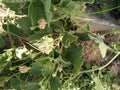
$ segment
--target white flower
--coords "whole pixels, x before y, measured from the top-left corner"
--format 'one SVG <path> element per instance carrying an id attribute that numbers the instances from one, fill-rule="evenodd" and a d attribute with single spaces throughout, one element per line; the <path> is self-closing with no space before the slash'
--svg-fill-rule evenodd
<path id="1" fill-rule="evenodd" d="M 52 51 L 54 46 L 54 42 L 53 38 L 50 38 L 46 36 L 45 35 L 42 39 L 42 41 L 38 44 L 37 45 L 39 49 L 42 53 L 48 54 Z"/>
<path id="2" fill-rule="evenodd" d="M 25 53 L 27 56 L 29 53 L 26 47 L 20 47 L 16 49 L 16 57 L 19 57 L 17 58 L 22 59 L 22 55 Z"/>

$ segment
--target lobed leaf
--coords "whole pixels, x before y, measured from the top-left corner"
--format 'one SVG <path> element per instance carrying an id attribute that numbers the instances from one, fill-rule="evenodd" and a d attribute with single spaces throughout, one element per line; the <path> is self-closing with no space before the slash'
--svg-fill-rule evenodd
<path id="1" fill-rule="evenodd" d="M 83 63 L 82 55 L 82 51 L 83 51 L 81 47 L 73 46 L 69 47 L 68 50 L 67 48 L 65 53 L 64 51 L 64 56 L 66 60 L 67 61 L 72 62 L 70 63 L 74 66 L 73 73 L 76 74 L 79 72 L 81 67 Z"/>

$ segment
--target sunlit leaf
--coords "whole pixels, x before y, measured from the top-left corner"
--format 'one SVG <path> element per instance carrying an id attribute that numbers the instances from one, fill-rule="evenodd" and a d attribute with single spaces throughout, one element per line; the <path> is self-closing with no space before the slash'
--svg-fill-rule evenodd
<path id="1" fill-rule="evenodd" d="M 106 56 L 107 51 L 109 48 L 103 41 L 100 37 L 101 36 L 90 36 L 92 35 L 88 36 L 91 37 L 89 38 L 95 41 L 95 42 L 99 44 L 99 46 L 100 52 L 103 58 Z"/>
<path id="2" fill-rule="evenodd" d="M 105 90 L 99 77 L 94 77 L 93 80 L 95 83 L 95 88 L 98 90 Z"/>
<path id="3" fill-rule="evenodd" d="M 102 44 L 99 44 L 99 48 L 102 56 L 104 58 L 106 55 L 108 48 L 104 43 L 100 43 Z"/>

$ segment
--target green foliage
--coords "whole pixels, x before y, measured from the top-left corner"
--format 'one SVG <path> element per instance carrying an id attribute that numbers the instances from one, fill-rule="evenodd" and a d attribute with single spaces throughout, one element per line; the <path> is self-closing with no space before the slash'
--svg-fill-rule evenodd
<path id="1" fill-rule="evenodd" d="M 14 3 L 19 3 L 29 1 L 31 0 L 2 0 L 3 2 Z"/>
<path id="2" fill-rule="evenodd" d="M 61 86 L 60 83 L 60 81 L 58 77 L 53 77 L 51 78 L 50 79 L 50 84 L 51 90 L 59 90 Z"/>
<path id="3" fill-rule="evenodd" d="M 39 31 L 34 32 L 34 34 L 30 35 L 28 38 L 29 41 L 34 41 L 41 38 L 46 35 L 48 35 L 52 33 L 52 29 L 47 27 L 43 30 L 39 30 L 37 27 L 36 31 L 37 30 Z"/>
<path id="4" fill-rule="evenodd" d="M 0 87 L 4 87 L 5 82 L 9 82 L 8 81 L 10 78 L 11 77 L 3 76 L 1 77 L 0 78 Z"/>
<path id="5" fill-rule="evenodd" d="M 80 47 L 74 46 L 72 46 L 68 48 L 65 53 L 65 57 L 67 61 L 72 62 L 70 63 L 74 66 L 73 73 L 76 74 L 78 73 L 83 63 L 82 56 L 82 48 Z"/>
<path id="6" fill-rule="evenodd" d="M 104 88 L 102 84 L 102 82 L 101 82 L 99 77 L 94 77 L 93 80 L 95 83 L 95 88 L 98 90 L 104 90 Z"/>
<path id="7" fill-rule="evenodd" d="M 63 43 L 65 48 L 71 47 L 70 46 L 70 44 L 77 40 L 77 37 L 68 33 L 69 34 L 65 34 L 63 37 L 62 42 Z"/>
<path id="8" fill-rule="evenodd" d="M 29 83 L 25 85 L 24 88 L 26 90 L 39 90 L 40 86 L 36 83 L 37 84 L 33 83 Z"/>
<path id="9" fill-rule="evenodd" d="M 20 18 L 15 21 L 16 23 L 20 25 L 20 27 L 22 30 L 23 31 L 25 32 L 23 33 L 29 34 L 27 35 L 32 34 L 32 31 L 30 30 L 31 24 L 31 22 L 29 18 L 27 17 L 22 17 L 24 18 Z"/>
<path id="10" fill-rule="evenodd" d="M 21 36 L 23 36 L 23 31 L 14 25 L 13 24 L 9 24 L 9 26 L 8 25 L 4 25 L 3 27 L 6 31 L 8 27 L 9 27 L 9 32 L 16 35 Z"/>
<path id="11" fill-rule="evenodd" d="M 0 37 L 0 48 L 2 48 L 5 44 L 5 43 L 2 37 Z"/>
<path id="12" fill-rule="evenodd" d="M 90 36 L 91 39 L 95 41 L 95 42 L 99 44 L 99 47 L 102 57 L 105 58 L 107 52 L 107 48 L 108 50 L 109 48 L 103 41 L 100 37 L 101 36 L 93 37 L 95 36 Z"/>
<path id="13" fill-rule="evenodd" d="M 28 13 L 29 11 L 28 15 L 31 20 L 32 24 L 32 27 L 36 26 L 39 20 L 40 19 L 45 18 L 43 19 L 47 18 L 45 16 L 45 11 L 43 3 L 41 1 L 37 0 L 33 1 L 35 0 L 32 0 L 29 6 L 29 7 L 28 11 L 29 9 Z"/>
<path id="14" fill-rule="evenodd" d="M 52 73 L 54 69 L 54 65 L 56 64 L 52 63 L 52 62 L 50 58 L 48 57 L 39 57 L 41 58 L 37 59 L 35 63 L 34 62 L 32 68 L 31 66 L 30 74 L 37 76 L 43 75 L 43 77 L 47 77 L 48 75 L 52 74 Z"/>
<path id="15" fill-rule="evenodd" d="M 42 0 L 40 1 L 44 4 L 45 14 L 48 24 L 49 27 L 50 25 L 50 23 L 52 19 L 52 15 L 53 17 L 51 10 L 50 12 L 51 6 L 51 0 Z"/>
<path id="16" fill-rule="evenodd" d="M 15 11 L 16 16 L 11 17 L 11 16 L 4 17 L 3 29 L 6 31 L 0 34 L 0 90 L 7 90 L 11 89 L 20 90 L 106 90 L 105 85 L 111 86 L 113 74 L 110 77 L 110 73 L 107 72 L 106 67 L 111 64 L 112 61 L 116 59 L 116 58 L 120 53 L 120 43 L 111 43 L 111 47 L 104 43 L 100 35 L 95 34 L 91 32 L 89 27 L 89 23 L 84 24 L 79 27 L 75 24 L 74 20 L 79 17 L 83 16 L 83 12 L 81 11 L 82 5 L 86 2 L 92 3 L 96 3 L 96 0 L 2 0 L 2 5 L 4 2 L 5 7 L 7 7 L 11 10 Z M 116 55 L 104 65 L 98 64 L 87 65 L 85 60 L 85 53 L 92 49 L 89 45 L 86 51 L 86 45 L 81 43 L 83 41 L 87 42 L 87 40 L 92 40 L 97 44 L 101 54 L 102 58 L 105 58 L 107 54 L 106 54 L 108 50 Z M 97 4 L 102 3 L 103 0 L 98 0 Z M 109 4 L 108 6 L 104 6 L 104 8 L 109 8 L 110 6 Z M 88 56 L 91 55 L 92 50 L 90 53 L 87 53 Z M 109 82 L 111 84 L 105 84 Z"/>
<path id="17" fill-rule="evenodd" d="M 10 84 L 14 89 L 19 90 L 20 90 L 20 88 L 22 84 L 22 82 L 16 78 L 12 78 L 10 81 Z"/>

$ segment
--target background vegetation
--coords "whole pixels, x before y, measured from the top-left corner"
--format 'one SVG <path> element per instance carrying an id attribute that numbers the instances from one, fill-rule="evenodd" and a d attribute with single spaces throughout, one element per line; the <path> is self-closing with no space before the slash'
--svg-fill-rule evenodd
<path id="1" fill-rule="evenodd" d="M 119 83 L 119 74 L 117 77 L 119 70 L 117 66 L 112 70 L 117 72 L 111 72 L 109 68 L 111 64 L 115 60 L 119 61 L 120 48 L 120 44 L 118 39 L 114 42 L 110 40 L 110 43 L 104 41 L 102 37 L 106 35 L 109 37 L 114 34 L 115 35 L 120 33 L 118 31 L 110 32 L 103 34 L 94 33 L 89 30 L 89 23 L 86 23 L 79 28 L 74 21 L 75 18 L 83 16 L 82 8 L 85 2 L 100 4 L 102 6 L 102 10 L 106 11 L 115 7 L 119 7 L 120 0 L 2 0 L 0 4 L 2 8 L 3 7 L 7 7 L 7 17 L 0 17 L 2 25 L 5 31 L 0 34 L 0 84 L 1 90 L 120 90 Z M 16 15 L 10 16 L 9 13 L 12 9 Z M 113 3 L 107 3 L 109 2 L 115 2 Z"/>

